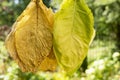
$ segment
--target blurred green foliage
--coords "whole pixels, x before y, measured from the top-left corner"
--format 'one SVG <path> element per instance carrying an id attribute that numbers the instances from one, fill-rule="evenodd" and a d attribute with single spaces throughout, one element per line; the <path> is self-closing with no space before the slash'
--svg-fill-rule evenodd
<path id="1" fill-rule="evenodd" d="M 0 26 L 4 25 L 8 24 L 7 25 L 11 26 L 15 21 L 18 16 L 19 14 L 20 16 L 20 14 L 23 10 L 23 8 L 24 10 L 26 6 L 30 0 L 18 0 L 19 2 L 20 3 L 16 3 L 15 0 L 1 0 L 0 3 Z"/>
<path id="2" fill-rule="evenodd" d="M 96 38 L 103 40 L 108 39 L 112 39 L 110 38 L 115 39 L 116 39 L 116 34 L 118 30 L 118 28 L 120 24 L 120 0 L 86 0 L 90 8 L 91 8 L 94 15 L 95 21 L 96 35 L 97 35 Z"/>

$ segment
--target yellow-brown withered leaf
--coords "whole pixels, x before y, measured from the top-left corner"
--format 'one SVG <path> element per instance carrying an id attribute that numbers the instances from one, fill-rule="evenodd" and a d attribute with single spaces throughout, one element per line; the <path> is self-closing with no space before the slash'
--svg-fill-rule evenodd
<path id="1" fill-rule="evenodd" d="M 53 71 L 56 70 L 57 63 L 56 65 L 57 61 L 55 60 L 56 59 L 54 54 L 53 56 L 53 51 L 50 51 L 52 52 L 48 55 L 49 56 L 45 58 L 42 62 L 40 68 L 41 69 L 46 71 L 49 70 Z"/>
<path id="2" fill-rule="evenodd" d="M 43 4 L 42 0 L 31 0 L 31 1 L 27 7 L 23 12 L 18 18 L 14 24 L 12 30 L 8 36 L 6 40 L 6 47 L 12 58 L 18 63 L 22 70 L 23 71 L 31 71 L 33 72 L 39 70 L 52 70 L 52 71 L 56 69 L 57 64 L 56 59 L 52 51 L 52 28 L 54 20 L 54 15 L 51 9 L 49 9 Z M 50 66 L 44 66 L 48 64 Z"/>

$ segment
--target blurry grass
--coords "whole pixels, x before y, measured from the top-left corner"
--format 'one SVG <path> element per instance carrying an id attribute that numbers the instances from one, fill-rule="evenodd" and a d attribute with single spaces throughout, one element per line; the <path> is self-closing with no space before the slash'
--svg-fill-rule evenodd
<path id="1" fill-rule="evenodd" d="M 0 41 L 0 62 L 4 61 L 3 60 L 8 58 L 8 55 L 6 49 L 4 45 L 4 42 L 2 41 Z"/>
<path id="2" fill-rule="evenodd" d="M 88 63 L 93 62 L 91 61 L 97 60 L 101 58 L 107 57 L 111 57 L 112 53 L 112 51 L 115 47 L 115 42 L 114 41 L 110 41 L 109 39 L 109 41 L 105 41 L 95 40 L 96 41 L 92 41 L 94 42 L 92 43 L 88 52 Z"/>

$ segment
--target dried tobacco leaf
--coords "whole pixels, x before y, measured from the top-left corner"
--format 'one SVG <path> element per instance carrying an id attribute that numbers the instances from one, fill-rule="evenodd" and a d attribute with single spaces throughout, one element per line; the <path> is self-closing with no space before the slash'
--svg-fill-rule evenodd
<path id="1" fill-rule="evenodd" d="M 56 68 L 57 64 L 56 59 L 52 51 L 52 28 L 54 20 L 54 15 L 51 9 L 49 9 L 43 4 L 42 0 L 31 0 L 31 1 L 27 7 L 23 12 L 18 18 L 14 24 L 12 30 L 8 36 L 5 43 L 6 43 L 6 47 L 12 58 L 18 63 L 22 70 L 23 71 L 32 71 L 32 72 L 40 70 L 50 70 L 54 71 Z M 49 66 L 46 66 L 47 65 Z"/>
<path id="2" fill-rule="evenodd" d="M 56 13 L 55 18 L 53 34 L 53 42 L 54 50 L 57 60 L 59 64 L 64 70 L 69 75 L 70 75 L 76 71 L 79 68 L 87 54 L 89 46 L 92 41 L 94 37 L 95 33 L 93 26 L 93 16 L 90 10 L 86 4 L 84 0 L 62 0 L 64 1 L 62 5 L 61 6 L 60 10 Z"/>

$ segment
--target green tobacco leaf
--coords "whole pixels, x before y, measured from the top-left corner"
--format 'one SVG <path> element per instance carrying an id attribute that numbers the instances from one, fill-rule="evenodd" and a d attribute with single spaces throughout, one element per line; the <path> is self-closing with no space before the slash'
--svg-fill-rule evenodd
<path id="1" fill-rule="evenodd" d="M 66 71 L 68 75 L 70 75 L 76 71 L 79 68 L 87 54 L 89 46 L 92 41 L 94 37 L 93 18 L 93 16 L 90 10 L 86 4 L 84 0 L 64 0 L 59 11 L 56 13 L 55 18 L 54 27 L 53 36 L 54 40 L 53 38 L 54 51 L 58 62 L 61 67 Z"/>

